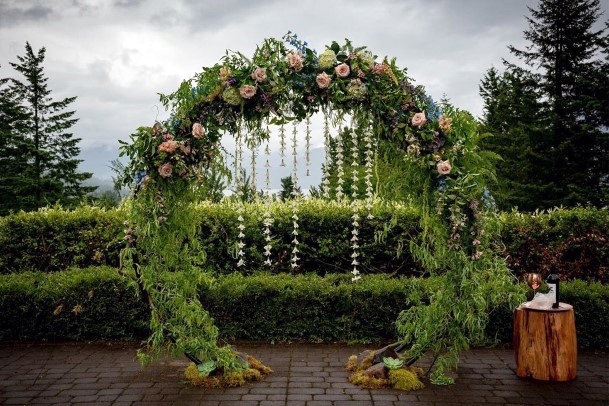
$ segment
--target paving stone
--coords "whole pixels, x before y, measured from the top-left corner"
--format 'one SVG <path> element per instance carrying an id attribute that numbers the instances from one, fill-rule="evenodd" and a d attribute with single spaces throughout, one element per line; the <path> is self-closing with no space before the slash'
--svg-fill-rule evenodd
<path id="1" fill-rule="evenodd" d="M 490 405 L 494 404 L 551 405 L 609 405 L 609 355 L 581 352 L 578 365 L 578 379 L 572 382 L 549 383 L 517 378 L 514 371 L 513 351 L 504 349 L 472 350 L 463 354 L 456 384 L 451 386 L 436 386 L 428 384 L 423 390 L 407 393 L 390 389 L 364 390 L 347 382 L 348 374 L 343 369 L 348 356 L 362 352 L 363 347 L 331 344 L 309 344 L 269 345 L 245 342 L 239 344 L 239 349 L 262 360 L 276 371 L 265 380 L 241 388 L 205 389 L 187 386 L 183 381 L 183 370 L 188 361 L 163 359 L 143 371 L 134 356 L 136 345 L 132 343 L 13 344 L 0 344 L 0 404 L 61 404 L 166 405 L 170 404 L 216 406 L 222 405 L 291 406 L 392 405 Z"/>

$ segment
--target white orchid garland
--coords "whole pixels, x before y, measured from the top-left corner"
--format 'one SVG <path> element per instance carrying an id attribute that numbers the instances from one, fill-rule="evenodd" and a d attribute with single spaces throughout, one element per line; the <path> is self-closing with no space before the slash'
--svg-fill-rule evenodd
<path id="1" fill-rule="evenodd" d="M 286 167 L 285 160 L 286 138 L 285 132 L 285 128 L 283 124 L 281 124 L 279 133 L 280 143 L 280 153 L 281 161 L 280 166 L 282 167 Z"/>
<path id="2" fill-rule="evenodd" d="M 293 270 L 298 267 L 298 262 L 300 259 L 298 256 L 300 243 L 298 239 L 299 233 L 299 226 L 298 222 L 299 218 L 298 214 L 299 208 L 298 183 L 297 170 L 297 123 L 294 121 L 293 128 L 292 150 L 293 160 L 293 167 L 292 176 L 293 188 L 291 193 L 292 195 L 292 214 L 293 228 L 292 232 L 293 238 L 292 243 L 293 247 L 292 251 L 291 266 Z"/>
<path id="3" fill-rule="evenodd" d="M 264 264 L 269 267 L 273 264 L 270 258 L 272 246 L 271 242 L 272 240 L 270 227 L 273 223 L 273 219 L 270 212 L 270 208 L 272 197 L 270 191 L 270 146 L 268 140 L 265 149 L 266 162 L 265 165 L 265 209 L 263 218 L 265 247 L 264 248 L 264 254 L 265 258 Z M 270 136 L 268 125 L 266 128 L 267 136 Z"/>
<path id="4" fill-rule="evenodd" d="M 352 143 L 351 147 L 352 163 L 352 192 L 351 196 L 352 200 L 352 229 L 351 246 L 352 252 L 351 254 L 353 270 L 350 272 L 353 274 L 352 281 L 355 282 L 361 279 L 358 267 L 360 265 L 359 258 L 360 254 L 359 235 L 360 222 L 358 193 L 359 171 L 359 149 L 358 136 L 352 122 L 350 130 Z"/>
<path id="5" fill-rule="evenodd" d="M 372 128 L 368 126 L 364 131 L 365 153 L 365 174 L 366 196 L 366 201 L 367 219 L 373 219 L 372 211 L 374 199 L 374 194 L 372 181 L 373 159 L 374 153 L 372 141 Z"/>
<path id="6" fill-rule="evenodd" d="M 330 170 L 329 166 L 330 164 L 330 144 L 331 136 L 329 122 L 328 112 L 324 110 L 324 128 L 323 132 L 324 138 L 324 149 L 325 155 L 323 171 L 322 192 L 322 196 L 327 199 L 330 197 L 330 180 L 329 176 Z"/>
<path id="7" fill-rule="evenodd" d="M 244 182 L 242 169 L 243 151 L 243 141 L 241 131 L 241 126 L 240 124 L 237 136 L 237 142 L 235 156 L 235 167 L 236 177 L 235 181 L 237 192 L 237 200 L 238 228 L 239 232 L 238 236 L 237 251 L 237 267 L 241 267 L 245 266 L 245 262 L 244 258 L 245 254 L 244 250 L 245 246 L 244 240 L 245 236 L 244 232 L 245 228 L 244 221 L 243 182 Z"/>
<path id="8" fill-rule="evenodd" d="M 337 138 L 337 178 L 336 197 L 339 202 L 342 201 L 345 195 L 343 190 L 344 180 L 344 158 L 342 140 L 343 142 L 343 134 L 342 130 L 339 130 Z"/>

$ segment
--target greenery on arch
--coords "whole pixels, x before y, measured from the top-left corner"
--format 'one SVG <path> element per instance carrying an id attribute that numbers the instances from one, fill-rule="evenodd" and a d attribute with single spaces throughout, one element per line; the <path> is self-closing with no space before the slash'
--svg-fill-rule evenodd
<path id="1" fill-rule="evenodd" d="M 409 247 L 415 256 L 428 271 L 439 276 L 440 283 L 436 292 L 421 292 L 410 299 L 418 305 L 401 314 L 396 323 L 401 342 L 408 348 L 407 356 L 412 362 L 431 350 L 438 358 L 431 380 L 437 383 L 451 382 L 443 373 L 456 366 L 459 352 L 483 337 L 489 311 L 500 303 L 517 301 L 521 297 L 503 260 L 492 252 L 499 222 L 485 214 L 491 205 L 485 194 L 485 184 L 493 175 L 491 158 L 476 147 L 481 136 L 472 115 L 446 104 L 438 105 L 397 66 L 394 59 L 379 59 L 364 47 L 356 47 L 348 40 L 342 45 L 334 42 L 320 55 L 289 32 L 283 40 L 267 39 L 256 50 L 252 58 L 231 51 L 216 65 L 205 68 L 192 79 L 184 81 L 175 93 L 161 96 L 161 101 L 173 114 L 166 122 L 140 128 L 122 148 L 131 160 L 124 182 L 134 185 L 131 215 L 133 225 L 128 234 L 131 245 L 122 253 L 123 265 L 135 269 L 138 283 L 151 309 L 151 334 L 141 358 L 147 360 L 166 347 L 200 361 L 213 360 L 218 369 L 225 373 L 246 368 L 242 359 L 230 346 L 218 344 L 218 332 L 207 312 L 202 307 L 196 293 L 199 284 L 213 281 L 197 267 L 203 262 L 194 237 L 197 222 L 188 206 L 194 201 L 204 172 L 211 164 L 222 160 L 219 143 L 223 133 L 229 133 L 254 145 L 268 138 L 267 125 L 279 125 L 302 120 L 315 113 L 322 112 L 338 124 L 350 116 L 353 128 L 370 129 L 379 141 L 394 147 L 407 164 L 403 180 L 419 187 L 413 199 L 422 212 L 423 235 Z"/>

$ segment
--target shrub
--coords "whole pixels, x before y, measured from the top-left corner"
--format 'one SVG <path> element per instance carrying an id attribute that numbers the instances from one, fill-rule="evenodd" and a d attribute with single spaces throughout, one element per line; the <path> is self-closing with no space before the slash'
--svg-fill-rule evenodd
<path id="1" fill-rule="evenodd" d="M 117 266 L 122 242 L 125 214 L 121 209 L 109 210 L 87 207 L 74 210 L 48 209 L 38 212 L 20 213 L 0 218 L 0 274 L 33 270 L 52 272 L 74 266 L 81 267 L 100 265 Z M 563 280 L 582 279 L 609 282 L 609 210 L 589 208 L 554 210 L 537 214 L 505 213 L 500 215 L 503 224 L 502 245 L 498 248 L 518 277 L 527 272 L 540 272 L 546 275 L 552 270 L 558 273 Z M 349 241 L 351 226 L 351 209 L 349 205 L 315 200 L 305 200 L 299 210 L 301 266 L 295 273 L 313 272 L 322 275 L 333 272 L 345 273 L 351 270 Z M 377 204 L 373 212 L 375 219 L 361 221 L 361 267 L 365 274 L 388 273 L 403 276 L 417 276 L 423 273 L 415 264 L 408 250 L 408 242 L 419 234 L 419 216 L 413 209 L 403 204 Z M 194 207 L 197 212 L 201 229 L 199 234 L 209 267 L 219 273 L 233 273 L 236 261 L 232 255 L 237 239 L 237 213 L 229 203 L 215 204 L 204 203 Z M 271 207 L 275 221 L 272 227 L 273 243 L 272 258 L 275 263 L 271 272 L 293 272 L 290 266 L 292 229 L 290 204 L 276 203 Z M 246 227 L 245 247 L 248 269 L 263 269 L 262 204 L 248 204 L 244 215 Z"/>
<path id="2" fill-rule="evenodd" d="M 541 213 L 525 214 L 516 212 L 504 213 L 501 217 L 504 228 L 502 235 L 508 265 L 518 276 L 531 271 L 548 275 L 551 271 L 559 274 L 563 280 L 586 279 L 609 282 L 609 209 L 575 208 L 573 209 L 556 209 Z"/>
<path id="3" fill-rule="evenodd" d="M 137 298 L 135 289 L 127 284 L 125 279 L 119 276 L 117 269 L 108 267 L 99 267 L 92 269 L 74 269 L 49 274 L 30 272 L 0 276 L 0 339 L 68 339 L 79 340 L 88 339 L 133 338 L 141 336 L 146 333 L 148 316 L 146 309 L 142 302 Z"/>
<path id="4" fill-rule="evenodd" d="M 394 321 L 414 288 L 421 287 L 430 292 L 435 288 L 434 279 L 390 278 L 384 275 L 366 275 L 357 283 L 351 283 L 349 275 L 336 274 L 325 277 L 310 274 L 295 276 L 280 274 L 257 273 L 251 276 L 236 274 L 222 276 L 210 287 L 200 287 L 200 294 L 204 307 L 210 311 L 224 338 L 275 341 L 303 340 L 308 341 L 376 341 L 395 337 Z M 27 272 L 0 276 L 0 339 L 100 339 L 141 337 L 145 335 L 148 315 L 145 305 L 136 297 L 134 289 L 113 267 L 98 267 L 87 269 L 75 269 L 49 274 Z M 564 282 L 561 286 L 564 301 L 574 305 L 579 348 L 609 349 L 609 286 L 594 282 Z M 487 334 L 504 342 L 512 342 L 512 309 L 500 309 L 491 315 Z"/>

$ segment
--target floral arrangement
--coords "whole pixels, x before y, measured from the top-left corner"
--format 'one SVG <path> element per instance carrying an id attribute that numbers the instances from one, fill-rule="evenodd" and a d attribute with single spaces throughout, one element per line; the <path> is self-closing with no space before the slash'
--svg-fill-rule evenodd
<path id="1" fill-rule="evenodd" d="M 320 55 L 290 32 L 282 40 L 266 39 L 256 50 L 252 58 L 236 53 L 227 53 L 218 64 L 205 68 L 193 78 L 182 83 L 176 92 L 160 97 L 162 104 L 173 113 L 167 121 L 140 128 L 122 148 L 131 160 L 125 180 L 136 189 L 132 221 L 140 232 L 130 234 L 131 243 L 142 250 L 138 282 L 151 293 L 153 318 L 150 348 L 155 352 L 168 341 L 181 351 L 180 343 L 189 342 L 188 351 L 211 359 L 225 371 L 230 371 L 237 357 L 228 349 L 214 345 L 218 333 L 207 318 L 198 319 L 188 311 L 202 311 L 194 289 L 155 289 L 160 284 L 158 276 L 167 267 L 162 260 L 173 261 L 171 269 L 192 269 L 192 264 L 182 242 L 194 234 L 194 221 L 185 214 L 185 205 L 194 198 L 192 192 L 206 167 L 221 157 L 219 142 L 223 134 L 243 134 L 246 143 L 258 145 L 269 138 L 268 125 L 281 126 L 282 159 L 285 151 L 284 124 L 302 122 L 320 110 L 336 124 L 349 114 L 357 131 L 365 133 L 365 146 L 370 149 L 373 141 L 388 143 L 401 152 L 410 166 L 407 180 L 421 185 L 421 192 L 412 198 L 422 208 L 424 232 L 421 241 L 411 241 L 410 249 L 427 271 L 445 273 L 445 294 L 439 294 L 427 302 L 422 298 L 397 320 L 401 341 L 412 343 L 409 355 L 416 358 L 431 350 L 441 355 L 432 379 L 437 383 L 446 383 L 444 371 L 455 366 L 459 351 L 467 347 L 471 339 L 483 336 L 485 319 L 491 306 L 516 297 L 511 287 L 511 277 L 503 261 L 491 251 L 495 227 L 482 214 L 489 208 L 484 199 L 485 181 L 492 176 L 491 157 L 478 150 L 476 144 L 481 137 L 473 116 L 446 103 L 437 104 L 395 64 L 395 59 L 379 58 L 364 47 L 355 47 L 348 39 L 341 45 L 333 41 Z M 198 333 L 195 328 L 181 329 L 179 317 L 171 316 L 176 310 L 194 326 L 203 322 L 207 328 Z M 357 260 L 359 244 L 354 240 L 354 279 L 358 279 Z M 371 175 L 371 156 L 369 151 L 364 162 L 368 183 Z M 503 295 L 490 294 L 489 278 L 494 280 Z M 358 206 L 354 205 L 354 236 L 358 229 L 360 217 Z M 168 318 L 177 325 L 168 330 L 162 317 Z M 195 337 L 185 341 L 184 330 Z M 297 209 L 295 205 L 294 220 L 296 231 Z M 339 186 L 337 198 L 344 195 Z M 372 188 L 367 182 L 367 194 Z M 297 260 L 296 242 L 294 256 Z"/>

